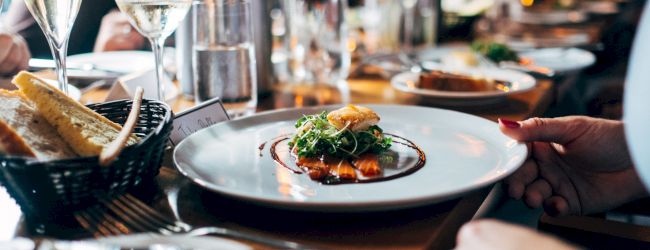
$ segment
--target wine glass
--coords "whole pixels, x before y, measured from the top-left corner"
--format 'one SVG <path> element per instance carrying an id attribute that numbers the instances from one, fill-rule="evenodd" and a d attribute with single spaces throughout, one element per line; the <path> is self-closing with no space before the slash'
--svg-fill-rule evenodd
<path id="1" fill-rule="evenodd" d="M 43 31 L 46 37 L 56 63 L 57 78 L 60 89 L 67 95 L 68 91 L 66 68 L 66 59 L 69 36 L 81 4 L 81 0 L 25 0 L 26 5 L 29 10 L 40 27 Z"/>
<path id="2" fill-rule="evenodd" d="M 162 63 L 164 42 L 169 35 L 175 30 L 187 14 L 192 4 L 192 0 L 116 0 L 119 9 L 128 16 L 131 24 L 144 36 L 148 38 L 152 46 L 155 58 L 158 89 L 158 100 L 165 101 L 165 87 L 162 81 L 163 73 L 163 67 Z"/>

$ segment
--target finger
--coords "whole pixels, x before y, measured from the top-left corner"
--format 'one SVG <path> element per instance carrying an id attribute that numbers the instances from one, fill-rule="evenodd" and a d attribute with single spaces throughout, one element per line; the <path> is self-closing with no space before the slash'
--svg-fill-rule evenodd
<path id="1" fill-rule="evenodd" d="M 15 53 L 15 58 L 16 58 L 13 64 L 14 66 L 12 70 L 8 72 L 8 73 L 12 74 L 17 72 L 20 71 L 21 68 L 26 57 L 26 56 L 21 46 L 17 44 L 16 46 Z"/>
<path id="2" fill-rule="evenodd" d="M 537 142 L 533 144 L 534 157 L 539 165 L 539 175 L 549 183 L 552 189 L 554 194 L 562 197 L 566 200 L 570 213 L 580 213 L 581 209 L 581 202 L 572 180 L 570 179 L 568 174 L 573 170 L 568 166 L 564 162 L 558 154 L 553 148 L 554 147 L 551 143 Z"/>
<path id="3" fill-rule="evenodd" d="M 4 74 L 11 73 L 16 67 L 18 52 L 16 45 L 12 42 L 11 44 L 6 47 L 9 47 L 8 52 L 5 58 L 4 59 L 0 64 L 0 72 Z"/>
<path id="4" fill-rule="evenodd" d="M 28 46 L 27 46 L 25 41 L 21 38 L 22 42 L 22 46 L 23 54 L 25 57 L 21 64 L 19 70 L 27 70 L 29 67 L 29 61 L 31 58 L 31 53 L 29 50 Z"/>
<path id="5" fill-rule="evenodd" d="M 544 209 L 547 214 L 551 216 L 560 216 L 569 214 L 570 212 L 569 206 L 567 200 L 560 196 L 552 196 L 544 201 Z"/>
<path id="6" fill-rule="evenodd" d="M 524 194 L 527 185 L 528 185 L 538 178 L 538 167 L 536 162 L 532 159 L 528 159 L 517 171 L 510 176 L 505 179 L 503 184 L 506 184 L 507 189 L 510 197 L 516 199 L 521 199 Z"/>
<path id="7" fill-rule="evenodd" d="M 542 206 L 544 200 L 552 196 L 552 189 L 550 185 L 546 180 L 542 179 L 537 179 L 531 184 L 526 187 L 525 198 L 525 203 L 529 206 L 533 208 L 537 208 Z"/>
<path id="8" fill-rule="evenodd" d="M 502 132 L 508 136 L 519 141 L 531 142 L 533 141 L 556 142 L 556 143 L 565 144 L 571 141 L 582 133 L 575 133 L 580 130 L 584 130 L 582 118 L 576 117 L 565 117 L 561 118 L 532 118 L 522 121 L 512 121 L 505 119 L 499 119 L 499 127 Z"/>
<path id="9" fill-rule="evenodd" d="M 138 32 L 134 29 L 131 29 L 131 31 L 128 36 L 129 38 L 129 39 L 133 45 L 133 49 L 138 49 L 143 47 L 145 42 L 145 38 Z"/>
<path id="10" fill-rule="evenodd" d="M 11 50 L 13 39 L 10 35 L 4 34 L 0 34 L 0 64 L 3 64 L 5 60 L 9 54 Z"/>

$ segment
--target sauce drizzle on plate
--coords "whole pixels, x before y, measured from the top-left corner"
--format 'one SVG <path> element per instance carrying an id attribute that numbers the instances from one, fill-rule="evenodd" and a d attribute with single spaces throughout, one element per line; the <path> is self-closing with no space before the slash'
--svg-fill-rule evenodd
<path id="1" fill-rule="evenodd" d="M 389 136 L 393 138 L 393 142 L 402 145 L 411 150 L 414 150 L 417 154 L 417 161 L 413 164 L 405 164 L 408 166 L 387 166 L 381 167 L 386 170 L 393 169 L 390 171 L 385 171 L 380 176 L 361 177 L 353 179 L 327 178 L 320 180 L 313 180 L 328 185 L 360 183 L 368 183 L 391 180 L 414 173 L 423 167 L 426 162 L 426 157 L 422 149 L 413 142 L 407 139 L 397 135 L 385 133 L 384 135 Z M 302 174 L 307 172 L 304 169 L 296 165 L 295 160 L 296 160 L 295 155 L 291 154 L 291 159 L 295 162 L 291 163 L 288 163 L 283 160 L 277 152 L 277 148 L 292 137 L 284 135 L 277 138 L 270 140 L 273 141 L 269 149 L 271 156 L 275 162 L 281 165 L 290 171 L 296 174 Z M 395 162 L 399 157 L 405 158 L 407 153 L 391 150 L 379 155 L 379 157 L 387 156 L 390 157 L 397 156 L 391 159 Z M 261 152 L 263 150 L 267 142 L 263 142 L 259 148 Z M 262 155 L 260 151 L 260 158 Z"/>

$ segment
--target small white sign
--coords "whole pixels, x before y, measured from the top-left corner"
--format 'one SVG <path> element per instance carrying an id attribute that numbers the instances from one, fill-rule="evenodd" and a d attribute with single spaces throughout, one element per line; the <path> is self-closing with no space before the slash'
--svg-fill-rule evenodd
<path id="1" fill-rule="evenodd" d="M 220 122 L 226 121 L 230 119 L 219 98 L 214 98 L 190 109 L 177 114 L 174 118 L 172 132 L 170 136 L 170 140 L 173 145 L 176 145 L 190 135 L 202 129 Z"/>

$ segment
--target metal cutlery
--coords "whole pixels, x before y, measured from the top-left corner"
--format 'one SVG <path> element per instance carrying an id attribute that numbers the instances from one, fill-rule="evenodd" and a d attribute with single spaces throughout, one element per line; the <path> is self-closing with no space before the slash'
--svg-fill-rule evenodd
<path id="1" fill-rule="evenodd" d="M 76 212 L 74 216 L 81 226 L 90 232 L 96 237 L 106 237 L 127 234 L 131 234 L 137 232 L 153 232 L 164 235 L 177 235 L 196 236 L 215 235 L 251 241 L 276 248 L 285 249 L 316 249 L 298 243 L 265 237 L 221 227 L 194 227 L 181 221 L 178 221 L 168 218 L 131 195 L 127 194 L 109 198 L 107 197 L 100 199 L 101 206 L 92 207 L 82 211 Z"/>

